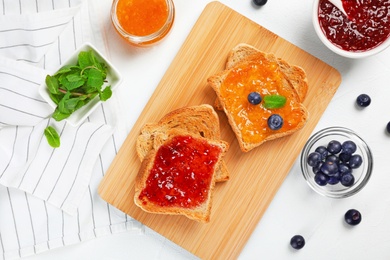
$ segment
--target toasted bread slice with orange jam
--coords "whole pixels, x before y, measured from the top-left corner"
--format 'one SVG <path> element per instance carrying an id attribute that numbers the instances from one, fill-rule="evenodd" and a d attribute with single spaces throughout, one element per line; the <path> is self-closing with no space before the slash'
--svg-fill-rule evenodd
<path id="1" fill-rule="evenodd" d="M 189 218 L 197 221 L 206 223 L 210 221 L 210 216 L 212 204 L 213 192 L 215 185 L 215 172 L 223 157 L 229 147 L 228 143 L 220 140 L 215 140 L 204 138 L 197 134 L 189 133 L 182 130 L 174 129 L 159 134 L 155 135 L 153 148 L 148 153 L 143 161 L 135 182 L 135 194 L 134 198 L 135 204 L 145 211 L 151 213 L 175 215 L 183 215 Z"/>
<path id="2" fill-rule="evenodd" d="M 179 129 L 184 130 L 190 133 L 198 134 L 200 136 L 211 139 L 218 140 L 220 139 L 220 132 L 219 119 L 217 114 L 211 105 L 203 104 L 202 105 L 185 107 L 180 108 L 172 111 L 159 120 L 157 123 L 150 123 L 145 125 L 141 130 L 136 142 L 136 148 L 137 154 L 141 161 L 143 160 L 148 153 L 153 147 L 154 139 L 157 134 L 165 133 L 172 129 Z M 220 182 L 229 180 L 229 172 L 223 159 L 217 170 L 216 177 L 216 181 Z"/>
<path id="3" fill-rule="evenodd" d="M 277 62 L 281 72 L 285 74 L 286 78 L 299 97 L 301 103 L 304 101 L 307 93 L 308 87 L 308 82 L 306 73 L 301 67 L 294 65 L 289 64 L 289 63 L 282 59 L 278 58 L 273 54 L 262 52 L 256 48 L 250 45 L 242 43 L 234 47 L 229 54 L 226 62 L 225 69 L 229 69 L 235 66 L 241 62 L 252 60 L 260 60 L 264 58 L 268 60 Z M 217 110 L 222 110 L 222 108 L 217 97 L 214 105 Z"/>
<path id="4" fill-rule="evenodd" d="M 308 86 L 306 76 L 302 68 L 290 65 L 284 61 L 276 58 L 273 54 L 268 54 L 261 52 L 250 46 L 245 44 L 241 44 L 232 50 L 227 61 L 227 69 L 212 76 L 208 79 L 208 83 L 216 92 L 218 101 L 216 105 L 223 109 L 236 136 L 239 144 L 242 151 L 247 152 L 262 144 L 267 141 L 289 135 L 302 128 L 305 124 L 308 118 L 308 111 L 302 103 L 306 95 Z M 264 104 L 264 96 L 278 95 L 286 97 L 286 101 L 283 106 L 275 108 L 270 108 Z M 283 119 L 283 124 L 281 128 L 277 130 L 272 130 L 268 125 L 267 121 L 271 114 L 279 114 Z M 248 95 L 252 92 L 259 92 L 263 100 L 260 104 L 256 105 L 251 104 L 248 100 Z"/>

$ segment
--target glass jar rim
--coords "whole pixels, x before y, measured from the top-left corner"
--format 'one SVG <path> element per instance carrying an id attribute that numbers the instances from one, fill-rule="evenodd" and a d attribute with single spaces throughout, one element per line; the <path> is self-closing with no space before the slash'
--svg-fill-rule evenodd
<path id="1" fill-rule="evenodd" d="M 120 0 L 114 0 L 111 10 L 111 20 L 115 27 L 122 36 L 129 39 L 132 42 L 136 44 L 141 44 L 147 42 L 151 42 L 159 38 L 160 37 L 169 30 L 173 22 L 175 14 L 175 9 L 174 4 L 172 0 L 165 0 L 167 5 L 168 11 L 168 16 L 164 24 L 160 29 L 153 33 L 148 35 L 142 36 L 134 35 L 129 33 L 125 30 L 123 28 L 119 22 L 117 18 L 116 11 L 117 5 Z"/>

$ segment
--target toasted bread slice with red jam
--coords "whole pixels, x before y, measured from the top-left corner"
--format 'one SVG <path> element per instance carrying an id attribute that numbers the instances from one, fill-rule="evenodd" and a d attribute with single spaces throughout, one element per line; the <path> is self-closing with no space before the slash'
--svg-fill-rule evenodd
<path id="1" fill-rule="evenodd" d="M 174 110 L 167 114 L 156 123 L 150 123 L 145 125 L 141 130 L 136 143 L 136 148 L 137 154 L 141 161 L 143 160 L 148 153 L 153 147 L 154 139 L 157 134 L 163 134 L 172 129 L 179 129 L 184 130 L 190 133 L 198 134 L 200 136 L 211 139 L 218 140 L 220 139 L 220 132 L 219 119 L 217 114 L 214 110 L 212 106 L 205 104 L 202 105 L 185 107 Z M 229 173 L 224 159 L 217 170 L 216 182 L 220 182 L 229 180 Z"/>
<path id="2" fill-rule="evenodd" d="M 135 194 L 134 198 L 135 204 L 145 211 L 151 213 L 177 215 L 183 215 L 189 218 L 197 221 L 206 223 L 210 221 L 210 215 L 212 204 L 213 191 L 215 186 L 215 172 L 229 146 L 225 141 L 208 139 L 195 134 L 173 129 L 155 136 L 153 148 L 148 153 L 143 161 L 135 182 Z"/>

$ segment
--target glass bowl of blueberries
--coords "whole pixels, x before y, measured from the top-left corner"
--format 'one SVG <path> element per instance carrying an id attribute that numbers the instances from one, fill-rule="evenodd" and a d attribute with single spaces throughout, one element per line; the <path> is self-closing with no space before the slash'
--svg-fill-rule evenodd
<path id="1" fill-rule="evenodd" d="M 360 191 L 368 182 L 372 173 L 373 163 L 373 158 L 370 148 L 364 140 L 352 130 L 342 127 L 330 127 L 319 131 L 310 137 L 302 150 L 300 163 L 303 175 L 309 185 L 313 190 L 322 195 L 333 198 L 345 198 L 353 195 Z"/>

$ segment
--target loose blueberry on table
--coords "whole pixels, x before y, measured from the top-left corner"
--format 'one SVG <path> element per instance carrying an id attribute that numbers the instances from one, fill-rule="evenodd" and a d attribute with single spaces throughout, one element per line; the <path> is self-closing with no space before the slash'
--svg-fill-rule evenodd
<path id="1" fill-rule="evenodd" d="M 359 224 L 360 223 L 362 219 L 362 215 L 361 214 L 358 210 L 354 209 L 350 209 L 345 213 L 344 218 L 347 224 L 354 226 Z"/>
<path id="2" fill-rule="evenodd" d="M 293 248 L 298 250 L 304 247 L 305 243 L 305 238 L 304 240 L 303 236 L 300 235 L 296 235 L 292 237 L 290 241 L 290 244 Z"/>
<path id="3" fill-rule="evenodd" d="M 262 6 L 266 4 L 267 2 L 267 0 L 253 0 L 253 3 L 258 6 Z"/>
<path id="4" fill-rule="evenodd" d="M 341 184 L 346 187 L 351 187 L 355 182 L 355 177 L 353 174 L 353 170 L 358 168 L 362 165 L 363 161 L 362 157 L 358 154 L 355 154 L 357 147 L 353 141 L 349 140 L 342 143 L 336 140 L 332 140 L 326 145 L 318 146 L 315 151 L 310 153 L 307 158 L 307 164 L 311 167 L 314 174 L 314 180 L 317 185 L 321 186 Z"/>
<path id="5" fill-rule="evenodd" d="M 371 101 L 371 99 L 369 95 L 365 94 L 361 94 L 357 97 L 356 102 L 359 107 L 366 107 L 370 105 Z"/>

